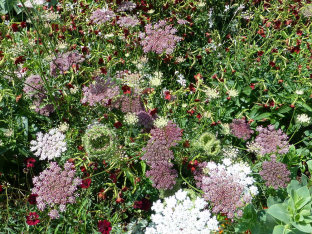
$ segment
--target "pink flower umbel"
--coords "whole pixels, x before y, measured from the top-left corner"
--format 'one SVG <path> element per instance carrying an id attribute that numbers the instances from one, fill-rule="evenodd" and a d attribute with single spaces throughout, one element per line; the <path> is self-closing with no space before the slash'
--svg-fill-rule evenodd
<path id="1" fill-rule="evenodd" d="M 31 226 L 32 225 L 36 225 L 41 221 L 37 218 L 39 218 L 39 215 L 35 212 L 31 212 L 30 211 L 29 216 L 26 217 L 26 223 Z"/>
<path id="2" fill-rule="evenodd" d="M 101 232 L 103 234 L 109 234 L 112 229 L 111 224 L 109 221 L 105 220 L 104 221 L 100 221 L 98 222 L 98 226 L 99 232 Z"/>

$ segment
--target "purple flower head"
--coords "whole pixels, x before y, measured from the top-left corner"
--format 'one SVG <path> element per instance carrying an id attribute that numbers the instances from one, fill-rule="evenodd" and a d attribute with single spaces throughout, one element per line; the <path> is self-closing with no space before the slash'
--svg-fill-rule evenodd
<path id="1" fill-rule="evenodd" d="M 134 10 L 136 8 L 136 4 L 130 1 L 125 1 L 121 3 L 118 7 L 117 12 L 121 12 L 130 11 Z"/>
<path id="2" fill-rule="evenodd" d="M 127 95 L 123 95 L 120 99 L 112 103 L 112 106 L 118 109 L 122 109 L 120 110 L 124 113 L 132 112 L 130 113 L 135 113 L 146 110 L 145 109 L 143 103 L 140 96 L 135 94 L 130 95 L 132 96 Z"/>
<path id="3" fill-rule="evenodd" d="M 46 94 L 46 90 L 44 89 L 43 82 L 40 76 L 38 75 L 31 75 L 26 79 L 25 84 L 24 91 L 29 97 L 34 99 L 33 103 L 35 111 L 38 113 L 38 112 L 43 115 L 49 116 L 50 113 L 54 112 L 54 108 L 53 104 L 43 105 L 43 104 L 48 97 Z"/>
<path id="4" fill-rule="evenodd" d="M 175 179 L 177 176 L 176 170 L 172 169 L 173 164 L 168 161 L 174 158 L 173 152 L 170 148 L 177 145 L 177 142 L 181 141 L 181 135 L 182 137 L 181 129 L 175 124 L 171 121 L 168 121 L 168 125 L 166 127 L 153 129 L 151 131 L 151 138 L 148 142 L 146 147 L 141 150 L 146 151 L 142 158 L 144 160 L 146 160 L 147 164 L 152 168 L 146 172 L 146 176 L 152 178 L 150 179 L 154 182 L 153 186 L 159 189 L 171 189 L 176 182 Z"/>
<path id="5" fill-rule="evenodd" d="M 244 191 L 244 185 L 236 181 L 233 175 L 229 174 L 223 169 L 220 170 L 216 169 L 210 171 L 208 176 L 203 176 L 202 181 L 201 187 L 204 193 L 203 197 L 206 201 L 210 201 L 212 205 L 212 213 L 222 213 L 226 214 L 229 219 L 233 219 L 235 216 L 235 212 L 238 217 L 241 217 L 242 213 L 237 211 L 243 209 L 246 204 L 251 202 L 251 196 L 248 194 L 242 198 L 242 195 Z"/>
<path id="6" fill-rule="evenodd" d="M 153 25 L 149 24 L 145 26 L 145 33 L 140 33 L 139 37 L 141 38 L 141 42 L 140 43 L 143 47 L 144 53 L 146 53 L 151 52 L 149 51 L 156 52 L 157 54 L 161 54 L 164 52 L 167 54 L 172 54 L 177 42 L 181 41 L 181 37 L 174 35 L 178 31 L 170 25 L 166 25 L 166 21 L 162 20 L 157 23 Z"/>
<path id="7" fill-rule="evenodd" d="M 75 192 L 82 181 L 81 179 L 75 176 L 76 171 L 71 168 L 73 164 L 68 162 L 64 163 L 64 170 L 55 162 L 51 162 L 50 167 L 39 174 L 39 176 L 33 178 L 33 183 L 35 187 L 32 189 L 32 193 L 38 195 L 36 198 L 37 206 L 39 210 L 43 211 L 47 205 L 52 207 L 60 204 L 61 211 L 65 209 L 61 205 L 65 205 L 68 203 L 75 203 L 77 194 Z M 51 213 L 52 217 L 57 217 L 56 211 Z"/>
<path id="8" fill-rule="evenodd" d="M 258 173 L 261 175 L 262 179 L 266 181 L 266 186 L 273 186 L 276 190 L 280 187 L 282 188 L 286 188 L 291 179 L 289 176 L 291 173 L 287 169 L 286 165 L 280 162 L 277 162 L 276 159 L 275 155 L 271 155 L 271 161 L 264 161 L 262 165 L 262 170 Z"/>
<path id="9" fill-rule="evenodd" d="M 254 132 L 254 131 L 250 129 L 250 125 L 243 119 L 234 119 L 232 123 L 230 125 L 231 132 L 232 134 L 240 139 L 246 140 L 249 139 Z"/>
<path id="10" fill-rule="evenodd" d="M 153 122 L 155 119 L 156 115 L 152 116 L 152 115 L 144 111 L 141 111 L 137 113 L 137 115 L 139 119 L 139 124 L 143 126 L 145 127 L 143 128 L 152 128 L 153 126 Z"/>
<path id="11" fill-rule="evenodd" d="M 85 86 L 83 89 L 84 96 L 82 100 L 81 101 L 83 104 L 88 102 L 90 106 L 93 106 L 98 103 L 104 105 L 109 105 L 111 100 L 115 98 L 119 95 L 119 88 L 111 78 L 105 80 L 101 77 L 97 77 L 94 79 L 94 83 L 89 85 L 89 87 Z"/>
<path id="12" fill-rule="evenodd" d="M 269 125 L 265 128 L 262 127 L 264 126 L 258 126 L 256 130 L 259 132 L 258 136 L 256 137 L 254 142 L 257 143 L 258 147 L 260 147 L 260 154 L 263 155 L 267 154 L 272 153 L 286 154 L 287 153 L 289 149 L 288 138 L 286 134 L 280 129 L 279 128 L 276 132 L 274 125 Z"/>
<path id="13" fill-rule="evenodd" d="M 67 52 L 63 54 L 59 54 L 57 58 L 50 62 L 50 70 L 51 76 L 52 76 L 56 77 L 58 74 L 58 70 L 60 74 L 64 74 L 66 71 L 70 70 L 71 66 L 78 63 L 82 63 L 85 60 L 82 54 L 80 54 L 75 51 L 70 51 L 72 52 Z"/>
<path id="14" fill-rule="evenodd" d="M 94 23 L 98 24 L 102 24 L 111 20 L 115 17 L 115 13 L 113 11 L 107 10 L 99 9 L 93 12 L 91 17 L 90 18 Z"/>
<path id="15" fill-rule="evenodd" d="M 123 16 L 118 19 L 117 24 L 121 27 L 130 28 L 128 27 L 133 27 L 139 24 L 140 21 L 137 18 L 129 16 Z"/>

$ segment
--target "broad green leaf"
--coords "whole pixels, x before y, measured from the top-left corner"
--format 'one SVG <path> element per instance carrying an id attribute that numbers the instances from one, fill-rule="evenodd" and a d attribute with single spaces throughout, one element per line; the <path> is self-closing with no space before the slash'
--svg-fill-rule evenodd
<path id="1" fill-rule="evenodd" d="M 296 228 L 300 231 L 307 233 L 311 233 L 310 234 L 312 233 L 312 226 L 309 224 L 307 224 L 303 222 L 298 223 L 291 221 L 290 223 Z"/>
<path id="2" fill-rule="evenodd" d="M 255 117 L 254 120 L 260 120 L 269 118 L 271 115 L 271 113 L 265 112 L 267 113 L 263 113 Z"/>
<path id="3" fill-rule="evenodd" d="M 273 231 L 273 234 L 284 234 L 286 229 L 286 227 L 281 225 L 277 225 L 277 227 L 276 225 Z"/>
<path id="4" fill-rule="evenodd" d="M 240 233 L 245 231 L 249 229 L 250 229 L 250 223 L 248 222 L 242 222 L 238 223 L 235 227 L 235 232 L 240 232 Z"/>
<path id="5" fill-rule="evenodd" d="M 300 183 L 296 180 L 291 180 L 290 184 L 287 186 L 287 191 L 289 195 L 291 190 L 292 189 L 296 190 L 300 188 L 301 188 L 301 187 Z"/>
<path id="6" fill-rule="evenodd" d="M 270 207 L 267 212 L 275 218 L 285 223 L 286 224 L 290 222 L 291 220 L 291 218 L 287 210 L 287 204 L 283 203 L 281 204 L 276 204 Z"/>
<path id="7" fill-rule="evenodd" d="M 312 175 L 312 160 L 310 160 L 306 162 L 308 166 L 309 171 Z"/>
<path id="8" fill-rule="evenodd" d="M 248 204 L 244 209 L 243 217 L 245 220 L 249 220 L 253 222 L 256 222 L 257 218 L 257 214 L 255 209 L 253 205 L 252 204 Z"/>
<path id="9" fill-rule="evenodd" d="M 278 114 L 279 112 L 280 114 L 290 112 L 288 111 L 292 110 L 292 108 L 288 106 L 284 106 L 286 105 L 283 106 L 277 110 Z"/>
<path id="10" fill-rule="evenodd" d="M 270 196 L 267 201 L 267 202 L 268 207 L 272 207 L 270 206 L 280 203 L 282 203 L 282 200 L 278 197 L 276 197 Z"/>
<path id="11" fill-rule="evenodd" d="M 265 222 L 268 228 L 272 230 L 273 230 L 276 225 L 280 225 L 281 224 L 281 220 L 280 222 L 279 220 L 275 218 L 267 212 L 266 215 L 266 222 Z"/>

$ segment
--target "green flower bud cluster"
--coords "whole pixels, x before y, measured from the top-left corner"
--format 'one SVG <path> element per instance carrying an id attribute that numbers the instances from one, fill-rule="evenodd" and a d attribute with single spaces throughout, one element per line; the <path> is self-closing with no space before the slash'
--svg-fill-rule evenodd
<path id="1" fill-rule="evenodd" d="M 198 141 L 193 145 L 204 150 L 207 155 L 214 156 L 218 154 L 220 152 L 221 148 L 220 141 L 216 139 L 216 138 L 213 133 L 207 132 L 201 135 L 198 140 Z"/>
<path id="2" fill-rule="evenodd" d="M 89 156 L 90 157 L 94 156 L 101 157 L 101 159 L 105 159 L 106 161 L 110 161 L 115 158 L 114 157 L 117 147 L 116 142 L 117 137 L 114 131 L 101 124 L 96 124 L 92 125 L 87 129 L 85 134 L 82 139 L 84 147 Z"/>

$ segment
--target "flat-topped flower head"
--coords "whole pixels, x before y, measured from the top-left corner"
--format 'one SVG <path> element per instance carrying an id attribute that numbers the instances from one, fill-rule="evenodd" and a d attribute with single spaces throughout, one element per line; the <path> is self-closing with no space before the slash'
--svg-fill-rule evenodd
<path id="1" fill-rule="evenodd" d="M 67 149 L 65 139 L 65 135 L 58 130 L 56 129 L 51 129 L 48 133 L 44 134 L 40 132 L 35 135 L 37 136 L 36 140 L 33 140 L 30 142 L 31 146 L 30 150 L 34 152 L 34 155 L 40 157 L 40 160 L 44 160 L 46 159 L 51 160 L 57 157 L 60 157 L 62 153 L 66 151 Z"/>

